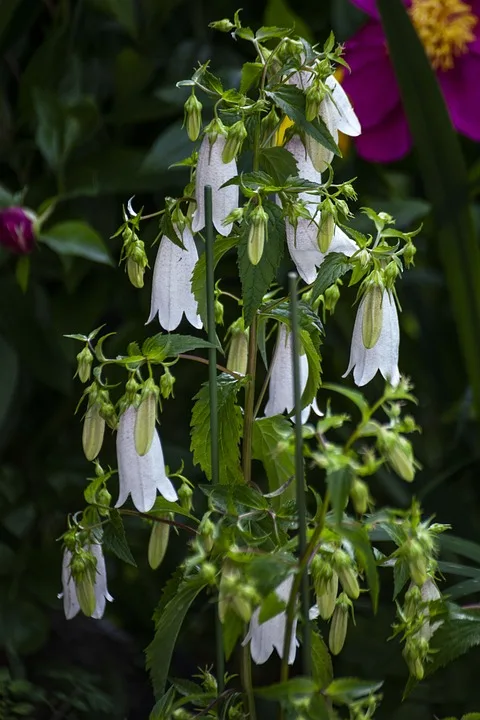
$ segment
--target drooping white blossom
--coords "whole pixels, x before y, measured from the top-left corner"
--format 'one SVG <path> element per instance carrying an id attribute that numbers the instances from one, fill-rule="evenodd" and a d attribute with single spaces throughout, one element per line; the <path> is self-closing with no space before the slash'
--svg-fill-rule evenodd
<path id="1" fill-rule="evenodd" d="M 262 664 L 267 661 L 275 648 L 281 659 L 283 656 L 283 649 L 285 637 L 286 615 L 285 610 L 260 625 L 259 621 L 260 607 L 253 612 L 248 632 L 242 643 L 244 647 L 249 641 L 252 660 L 257 664 Z M 290 576 L 275 589 L 276 596 L 283 602 L 288 602 L 293 582 L 293 576 Z M 297 619 L 295 618 L 292 629 L 292 634 L 288 660 L 288 664 L 294 663 L 298 642 L 296 637 Z"/>
<path id="2" fill-rule="evenodd" d="M 227 163 L 223 162 L 222 155 L 227 138 L 220 132 L 212 143 L 207 132 L 203 139 L 199 152 L 196 174 L 196 187 L 195 191 L 197 207 L 193 216 L 192 225 L 193 232 L 197 232 L 205 228 L 205 212 L 204 191 L 206 185 L 210 185 L 212 189 L 212 206 L 213 224 L 218 233 L 226 237 L 231 233 L 232 223 L 222 224 L 226 217 L 238 207 L 239 191 L 237 186 L 233 185 L 223 188 L 223 184 L 237 175 L 237 167 L 235 159 Z"/>
<path id="3" fill-rule="evenodd" d="M 96 570 L 94 586 L 95 602 L 95 608 L 91 617 L 95 619 L 101 619 L 104 613 L 107 599 L 110 602 L 114 600 L 108 591 L 105 562 L 101 545 L 97 543 L 93 543 L 89 546 L 84 548 L 85 551 L 91 552 L 96 559 Z M 70 565 L 72 558 L 72 553 L 65 548 L 62 563 L 62 583 L 63 591 L 58 597 L 63 597 L 64 612 L 67 620 L 71 619 L 77 615 L 80 609 L 80 605 L 78 601 L 75 582 L 72 576 Z"/>
<path id="4" fill-rule="evenodd" d="M 376 373 L 380 371 L 383 377 L 395 387 L 400 379 L 398 365 L 399 343 L 399 327 L 397 310 L 394 299 L 390 291 L 385 289 L 382 298 L 382 328 L 376 344 L 372 348 L 366 349 L 363 342 L 364 307 L 367 294 L 364 295 L 358 306 L 352 338 L 350 357 L 348 368 L 343 377 L 346 377 L 353 368 L 355 385 L 363 386 L 372 380 Z"/>
<path id="5" fill-rule="evenodd" d="M 152 286 L 151 309 L 147 323 L 151 322 L 157 314 L 161 326 L 168 331 L 176 329 L 180 323 L 184 313 L 191 325 L 198 329 L 202 327 L 202 322 L 197 310 L 197 303 L 193 294 L 191 284 L 192 273 L 198 258 L 198 252 L 190 229 L 186 225 L 181 233 L 176 225 L 175 230 L 182 240 L 185 250 L 175 244 L 166 235 L 161 238 L 155 263 Z"/>
<path id="6" fill-rule="evenodd" d="M 155 430 L 152 443 L 147 453 L 141 457 L 137 452 L 135 444 L 135 426 L 137 411 L 133 406 L 129 406 L 120 416 L 116 439 L 119 485 L 119 497 L 115 507 L 122 506 L 130 494 L 136 509 L 140 512 L 148 512 L 153 506 L 155 502 L 157 491 L 168 501 L 177 501 L 177 494 L 165 471 L 165 466 L 160 439 L 157 431 Z"/>
<path id="7" fill-rule="evenodd" d="M 312 216 L 312 220 L 300 217 L 296 227 L 286 218 L 286 230 L 287 244 L 290 254 L 300 276 L 307 284 L 314 282 L 317 274 L 317 269 L 322 263 L 327 253 L 322 253 L 319 248 L 317 239 L 318 229 L 317 223 L 313 219 L 317 212 L 318 198 L 307 192 L 299 193 L 299 199 L 305 202 L 307 209 Z M 299 177 L 320 184 L 322 175 L 314 167 L 299 136 L 293 136 L 285 146 L 293 155 L 297 163 Z M 356 244 L 336 225 L 334 233 L 328 252 L 338 252 L 350 256 L 358 249 Z"/>
<path id="8" fill-rule="evenodd" d="M 265 416 L 270 417 L 284 412 L 291 413 L 294 408 L 294 387 L 292 353 L 292 338 L 291 333 L 285 324 L 280 323 L 277 342 L 272 360 L 272 365 L 268 393 L 268 399 L 265 409 Z M 300 384 L 301 394 L 305 389 L 308 379 L 308 360 L 306 354 L 299 356 Z M 317 414 L 321 414 L 315 400 L 301 411 L 301 421 L 305 424 L 312 408 Z"/>

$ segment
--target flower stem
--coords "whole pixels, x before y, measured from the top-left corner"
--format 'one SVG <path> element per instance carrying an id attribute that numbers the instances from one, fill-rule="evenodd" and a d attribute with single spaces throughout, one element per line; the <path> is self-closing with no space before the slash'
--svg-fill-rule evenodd
<path id="1" fill-rule="evenodd" d="M 245 484 L 250 484 L 251 480 L 252 445 L 254 417 L 255 391 L 256 360 L 257 354 L 257 321 L 255 316 L 250 326 L 247 366 L 247 374 L 249 377 L 249 382 L 246 387 L 245 396 L 244 421 L 243 432 L 243 443 L 242 464 Z"/>
<path id="2" fill-rule="evenodd" d="M 242 649 L 242 668 L 241 666 L 242 684 L 245 695 L 245 706 L 247 709 L 249 720 L 256 720 L 256 711 L 252 680 L 251 654 L 250 653 L 250 641 Z"/>

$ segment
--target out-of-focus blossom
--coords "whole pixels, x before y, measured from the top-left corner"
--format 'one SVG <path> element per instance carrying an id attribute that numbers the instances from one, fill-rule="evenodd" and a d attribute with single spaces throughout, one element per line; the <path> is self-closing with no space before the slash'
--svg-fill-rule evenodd
<path id="1" fill-rule="evenodd" d="M 0 211 L 0 245 L 8 249 L 17 254 L 28 254 L 34 249 L 35 243 L 35 215 L 30 211 L 21 207 L 10 207 Z"/>
<path id="2" fill-rule="evenodd" d="M 362 135 L 355 141 L 359 154 L 367 160 L 378 162 L 388 162 L 400 159 L 410 151 L 412 141 L 392 63 L 390 59 L 375 0 L 351 0 L 369 16 L 367 23 L 345 44 L 345 59 L 352 71 L 344 74 L 343 86 L 353 105 L 362 125 Z M 414 26 L 435 71 L 449 111 L 452 122 L 456 129 L 473 140 L 480 141 L 480 13 L 480 0 L 404 0 Z"/>

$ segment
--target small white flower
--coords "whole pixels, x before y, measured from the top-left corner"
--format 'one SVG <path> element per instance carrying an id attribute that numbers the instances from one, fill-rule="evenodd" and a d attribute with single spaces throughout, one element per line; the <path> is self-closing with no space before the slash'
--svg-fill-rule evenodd
<path id="1" fill-rule="evenodd" d="M 286 615 L 285 610 L 261 624 L 259 622 L 260 608 L 256 608 L 251 618 L 248 632 L 242 643 L 243 647 L 250 641 L 251 657 L 256 664 L 262 664 L 267 661 L 275 649 L 282 659 L 285 635 Z M 293 582 L 293 576 L 290 576 L 275 589 L 276 596 L 283 602 L 288 602 Z M 298 644 L 296 636 L 297 618 L 293 622 L 291 642 L 289 651 L 288 664 L 293 664 Z"/>
<path id="2" fill-rule="evenodd" d="M 97 561 L 94 587 L 95 599 L 96 603 L 92 618 L 97 619 L 101 619 L 104 613 L 107 599 L 110 603 L 114 598 L 108 593 L 106 570 L 102 547 L 99 543 L 93 543 L 89 546 L 84 548 L 86 551 L 91 552 Z M 67 620 L 71 619 L 78 614 L 80 607 L 77 596 L 76 587 L 71 573 L 70 566 L 72 554 L 68 549 L 65 549 L 62 564 L 62 581 L 63 591 L 58 597 L 63 597 L 64 612 Z"/>
<path id="3" fill-rule="evenodd" d="M 205 134 L 199 152 L 196 174 L 196 200 L 197 206 L 193 216 L 192 227 L 193 232 L 197 232 L 205 228 L 204 190 L 206 185 L 210 185 L 212 189 L 213 224 L 219 234 L 226 237 L 230 234 L 233 223 L 222 224 L 226 217 L 238 207 L 239 191 L 237 186 L 233 185 L 223 188 L 223 184 L 237 175 L 237 167 L 235 159 L 227 163 L 223 163 L 222 156 L 226 141 L 226 137 L 222 134 L 217 135 L 215 141 L 211 144 L 208 134 Z"/>
<path id="4" fill-rule="evenodd" d="M 383 293 L 382 304 L 382 328 L 376 344 L 372 348 L 366 349 L 363 343 L 363 327 L 364 309 L 366 294 L 361 300 L 358 307 L 353 331 L 349 364 L 345 377 L 354 369 L 354 380 L 357 386 L 362 386 L 370 382 L 379 370 L 384 378 L 394 386 L 398 385 L 400 378 L 398 366 L 399 342 L 399 329 L 398 316 L 395 302 L 389 291 L 385 289 Z"/>
<path id="5" fill-rule="evenodd" d="M 177 494 L 171 482 L 166 474 L 162 449 L 158 433 L 155 429 L 151 447 L 145 455 L 141 456 L 137 453 L 135 445 L 135 426 L 137 411 L 133 406 L 129 406 L 120 417 L 118 426 L 116 443 L 120 493 L 115 507 L 121 507 L 131 493 L 134 506 L 140 512 L 148 512 L 153 506 L 155 502 L 157 491 L 168 501 L 177 501 Z"/>
<path id="6" fill-rule="evenodd" d="M 272 360 L 272 366 L 269 387 L 269 394 L 264 416 L 269 417 L 281 414 L 285 411 L 290 414 L 294 408 L 293 366 L 292 357 L 292 335 L 284 323 L 280 323 L 279 332 L 277 342 Z M 308 360 L 305 353 L 299 357 L 300 379 L 300 387 L 302 394 L 305 389 L 308 379 Z M 301 413 L 302 424 L 306 422 L 312 409 L 320 415 L 315 399 L 311 404 L 305 407 Z"/>
<path id="7" fill-rule="evenodd" d="M 198 252 L 190 229 L 186 225 L 182 232 L 175 226 L 176 233 L 181 236 L 185 250 L 175 244 L 166 236 L 162 237 L 159 246 L 155 263 L 152 287 L 151 309 L 147 323 L 151 322 L 158 313 L 160 325 L 169 332 L 179 326 L 184 312 L 187 319 L 194 328 L 202 328 L 202 322 L 197 312 L 197 303 L 193 294 L 191 284 L 192 273 L 198 258 Z"/>
<path id="8" fill-rule="evenodd" d="M 308 284 L 314 282 L 317 274 L 317 269 L 322 263 L 327 253 L 322 253 L 319 248 L 317 239 L 318 227 L 313 218 L 317 212 L 318 199 L 313 195 L 307 192 L 299 193 L 299 199 L 305 202 L 308 210 L 312 214 L 312 219 L 298 218 L 296 229 L 286 218 L 286 231 L 287 243 L 290 254 L 300 276 Z M 298 177 L 321 184 L 321 175 L 314 167 L 299 136 L 294 136 L 285 146 L 292 154 L 297 162 L 298 170 Z M 336 225 L 334 235 L 328 252 L 341 252 L 350 257 L 358 249 L 356 244 Z"/>

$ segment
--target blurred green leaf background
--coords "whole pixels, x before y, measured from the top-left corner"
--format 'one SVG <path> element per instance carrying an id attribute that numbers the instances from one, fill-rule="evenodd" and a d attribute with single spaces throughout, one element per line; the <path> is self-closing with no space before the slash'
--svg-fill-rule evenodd
<path id="1" fill-rule="evenodd" d="M 81 412 L 74 414 L 81 390 L 74 379 L 76 344 L 62 335 L 88 332 L 102 324 L 117 334 L 106 342 L 110 353 L 123 352 L 128 341 L 145 338 L 150 289 L 135 291 L 118 265 L 120 238 L 110 239 L 122 221 L 122 206 L 135 194 L 134 206 L 149 213 L 163 207 L 163 198 L 180 193 L 188 177 L 185 169 L 168 167 L 191 153 L 191 145 L 181 125 L 187 90 L 174 85 L 208 57 L 226 85 L 238 86 L 242 62 L 255 60 L 248 45 L 209 30 L 208 22 L 233 15 L 238 6 L 229 0 L 4 0 L 0 4 L 0 207 L 18 203 L 34 208 L 58 202 L 31 259 L 27 284 L 14 256 L 0 251 L 0 705 L 7 718 L 146 718 L 154 704 L 142 653 L 152 636 L 152 613 L 166 580 L 183 556 L 186 537 L 173 535 L 165 564 L 154 573 L 146 563 L 149 526 L 134 520 L 125 523 L 137 569 L 108 556 L 110 590 L 115 598 L 102 621 L 64 620 L 60 599 L 61 546 L 55 540 L 64 532 L 67 513 L 82 508 L 86 477 L 93 474 L 81 451 Z M 412 489 L 384 470 L 372 489 L 379 505 L 408 506 L 414 492 L 428 513 L 452 525 L 456 542 L 445 536 L 442 547 L 443 588 L 452 588 L 452 599 L 462 604 L 476 604 L 480 591 L 480 546 L 479 429 L 473 402 L 480 366 L 475 311 L 458 321 L 469 302 L 446 271 L 456 250 L 478 254 L 480 151 L 476 144 L 461 138 L 447 156 L 463 177 L 460 228 L 438 232 L 438 219 L 431 207 L 439 201 L 425 173 L 426 153 L 440 150 L 442 139 L 435 136 L 432 149 L 425 146 L 392 166 L 372 165 L 358 159 L 352 146 L 342 161 L 335 160 L 339 181 L 357 177 L 358 203 L 394 214 L 402 231 L 422 223 L 415 268 L 399 283 L 402 335 L 400 367 L 413 380 L 419 404 L 414 413 L 424 432 L 416 440 L 416 454 L 423 467 Z M 386 643 L 394 613 L 388 579 L 382 584 L 378 617 L 373 619 L 368 599 L 362 600 L 344 654 L 335 663 L 335 673 L 386 680 L 379 718 L 420 720 L 457 715 L 480 709 L 480 687 L 477 680 L 480 651 L 476 649 L 429 677 L 401 703 L 407 675 L 397 640 Z M 314 42 L 324 42 L 332 28 L 341 43 L 362 23 L 362 14 L 346 0 L 296 1 L 293 11 L 284 0 L 244 1 L 243 24 L 291 26 Z M 176 399 L 165 404 L 161 433 L 167 464 L 176 469 L 184 459 L 187 475 L 196 485 L 205 479 L 192 464 L 189 448 L 189 422 L 193 397 L 207 377 L 207 370 L 177 365 Z M 186 677 L 213 660 L 213 606 L 200 596 L 180 635 L 171 674 Z M 329 325 L 323 347 L 325 379 L 337 381 L 346 368 L 354 315 L 344 306 Z M 224 290 L 237 290 L 236 262 L 228 256 L 219 265 Z M 259 683 L 274 682 L 278 668 L 257 668 Z M 158 231 L 154 219 L 143 228 L 142 239 L 150 246 Z M 113 438 L 107 436 L 103 463 L 115 465 Z M 426 111 L 411 98 L 405 102 L 410 116 Z M 395 27 L 385 22 L 395 55 Z M 373 397 L 381 387 L 378 378 L 367 391 Z M 364 231 L 365 219 L 359 216 L 355 226 Z M 289 262 L 284 259 L 280 275 L 285 278 Z M 472 342 L 467 353 L 464 342 L 470 332 Z M 479 276 L 473 278 L 475 294 L 480 286 Z M 466 209 L 466 192 L 475 200 Z M 235 319 L 227 306 L 226 323 Z"/>

